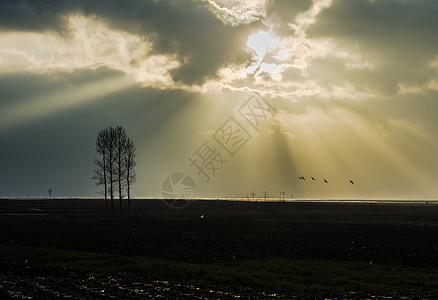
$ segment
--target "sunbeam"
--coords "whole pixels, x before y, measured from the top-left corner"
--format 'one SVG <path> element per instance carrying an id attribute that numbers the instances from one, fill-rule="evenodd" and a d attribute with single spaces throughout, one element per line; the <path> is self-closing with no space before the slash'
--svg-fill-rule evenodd
<path id="1" fill-rule="evenodd" d="M 118 74 L 99 80 L 92 82 L 86 82 L 76 86 L 72 86 L 68 88 L 51 92 L 47 94 L 37 95 L 27 99 L 20 99 L 19 103 L 10 103 L 8 107 L 3 108 L 0 112 L 0 130 L 5 130 L 17 125 L 22 125 L 28 122 L 43 118 L 49 115 L 58 113 L 61 111 L 66 110 L 105 95 L 107 95 L 135 84 L 132 80 L 123 75 Z"/>

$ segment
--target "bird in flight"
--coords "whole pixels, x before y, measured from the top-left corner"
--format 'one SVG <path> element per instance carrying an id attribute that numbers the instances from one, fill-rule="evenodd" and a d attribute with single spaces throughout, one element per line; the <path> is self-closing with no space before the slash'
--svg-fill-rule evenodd
<path id="1" fill-rule="evenodd" d="M 314 181 L 317 180 L 313 177 L 310 178 Z"/>
<path id="2" fill-rule="evenodd" d="M 297 178 L 301 179 L 299 180 L 306 180 L 304 176 L 301 176 Z"/>
<path id="3" fill-rule="evenodd" d="M 325 178 L 324 181 L 325 183 L 329 183 L 328 182 Z"/>
<path id="4" fill-rule="evenodd" d="M 355 184 L 354 183 L 351 179 L 350 182 L 351 184 Z"/>

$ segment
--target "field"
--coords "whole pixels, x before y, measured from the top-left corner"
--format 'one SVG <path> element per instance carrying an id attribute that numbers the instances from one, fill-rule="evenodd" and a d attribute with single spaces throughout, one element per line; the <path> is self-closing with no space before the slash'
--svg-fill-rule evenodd
<path id="1" fill-rule="evenodd" d="M 118 201 L 114 206 L 114 211 L 107 211 L 103 200 L 56 199 L 24 200 L 0 199 L 0 298 L 35 299 L 56 299 L 60 298 L 83 299 L 169 298 L 190 299 L 273 299 L 286 298 L 309 299 L 330 298 L 352 299 L 375 298 L 433 299 L 438 297 L 438 205 L 434 203 L 379 203 L 289 202 L 197 201 L 183 209 L 171 209 L 160 200 L 134 200 L 131 213 L 125 209 L 118 211 Z"/>

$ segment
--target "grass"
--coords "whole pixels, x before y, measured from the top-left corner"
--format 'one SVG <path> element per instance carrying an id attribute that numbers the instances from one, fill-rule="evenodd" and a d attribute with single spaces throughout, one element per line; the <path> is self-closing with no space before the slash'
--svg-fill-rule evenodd
<path id="1" fill-rule="evenodd" d="M 27 264 L 35 267 L 42 266 L 49 266 L 73 270 L 112 275 L 127 273 L 155 280 L 182 280 L 186 282 L 203 281 L 207 283 L 222 284 L 235 284 L 255 288 L 305 292 L 348 291 L 377 291 L 381 292 L 402 291 L 436 290 L 438 285 L 438 270 L 403 266 L 367 264 L 360 262 L 318 261 L 307 260 L 275 259 L 250 260 L 204 264 L 194 264 L 147 257 L 96 253 L 48 248 L 36 247 L 0 246 L 0 263 L 6 261 L 22 264 L 27 260 Z"/>

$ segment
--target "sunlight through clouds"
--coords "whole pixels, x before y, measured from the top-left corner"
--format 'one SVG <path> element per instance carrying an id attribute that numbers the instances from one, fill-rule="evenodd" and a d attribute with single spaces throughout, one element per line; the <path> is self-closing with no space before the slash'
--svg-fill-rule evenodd
<path id="1" fill-rule="evenodd" d="M 16 130 L 24 130 L 33 124 L 58 122 L 57 116 L 73 114 L 73 119 L 90 118 L 86 123 L 95 129 L 110 122 L 130 123 L 145 150 L 141 163 L 145 166 L 154 158 L 152 172 L 166 173 L 172 165 L 184 166 L 187 153 L 179 153 L 180 149 L 191 149 L 234 113 L 251 96 L 258 95 L 276 107 L 277 113 L 259 133 L 230 169 L 229 174 L 218 181 L 218 186 L 227 186 L 230 178 L 250 178 L 252 187 L 263 185 L 270 177 L 269 189 L 278 189 L 290 184 L 290 189 L 317 197 L 370 196 L 398 197 L 408 193 L 416 197 L 432 198 L 438 195 L 437 180 L 438 123 L 436 119 L 438 83 L 437 3 L 416 1 L 282 0 L 106 1 L 58 1 L 52 2 L 23 0 L 17 1 L 0 1 L 0 60 L 0 133 L 5 135 Z M 358 182 L 355 187 L 338 185 L 322 186 L 313 191 L 293 180 L 307 171 L 319 176 L 331 176 L 333 182 L 341 182 L 354 175 Z M 140 193 L 146 193 L 155 187 L 145 181 L 145 186 Z M 239 195 L 238 184 L 233 180 L 234 187 L 228 192 Z M 151 179 L 147 167 L 141 174 Z"/>
<path id="2" fill-rule="evenodd" d="M 25 32 L 12 35 L 0 35 L 1 46 L 0 53 L 4 66 L 3 70 L 13 70 L 26 65 L 30 71 L 43 72 L 50 72 L 57 71 L 70 72 L 76 69 L 90 68 L 94 69 L 105 67 L 124 72 L 145 86 L 164 87 L 172 86 L 173 82 L 168 72 L 180 65 L 174 58 L 165 55 L 151 54 L 152 45 L 147 37 L 139 37 L 125 32 L 111 30 L 96 18 L 72 15 L 68 18 L 70 33 L 66 37 L 51 33 L 31 33 Z M 14 60 L 10 60 L 9 56 L 15 56 Z"/>
<path id="3" fill-rule="evenodd" d="M 234 26 L 241 24 L 247 24 L 258 20 L 264 17 L 265 13 L 266 5 L 269 0 L 206 0 L 202 0 L 209 4 L 210 8 L 216 15 L 219 18 L 225 23 L 228 23 Z"/>
<path id="4" fill-rule="evenodd" d="M 31 55 L 24 51 L 16 49 L 10 48 L 5 48 L 4 50 L 0 50 L 0 73 L 9 73 L 16 72 L 31 71 L 31 65 L 35 65 L 35 58 Z M 0 39 L 1 41 L 1 36 Z"/>
<path id="5" fill-rule="evenodd" d="M 250 48 L 254 49 L 256 53 L 257 60 L 261 61 L 265 56 L 268 52 L 272 52 L 276 51 L 280 43 L 277 39 L 267 32 L 263 31 L 260 31 L 255 34 L 249 37 L 247 44 Z"/>
<path id="6" fill-rule="evenodd" d="M 134 84 L 131 80 L 119 75 L 120 76 L 113 76 L 97 81 L 88 82 L 81 85 L 72 87 L 68 92 L 65 90 L 57 91 L 47 94 L 38 95 L 34 97 L 25 100 L 18 104 L 12 104 L 8 107 L 3 108 L 0 112 L 0 131 L 5 130 L 16 125 L 22 125 L 30 121 L 64 111 L 80 105 L 99 97 L 110 94 Z"/>
<path id="7" fill-rule="evenodd" d="M 325 9 L 331 6 L 333 0 L 314 0 L 312 7 L 308 10 L 296 16 L 294 23 L 288 23 L 291 29 L 297 32 L 297 36 L 302 37 L 306 35 L 306 29 L 317 21 L 317 16 Z"/>
<path id="8" fill-rule="evenodd" d="M 335 57 L 341 60 L 347 69 L 360 69 L 371 68 L 372 64 L 357 53 L 353 53 L 341 48 L 331 39 L 315 39 L 307 37 L 306 32 L 307 28 L 316 22 L 318 14 L 331 6 L 332 0 L 314 1 L 309 9 L 297 15 L 288 25 L 294 30 L 294 34 L 289 36 L 277 36 L 274 24 L 276 20 L 271 20 L 268 15 L 264 21 L 267 29 L 257 31 L 248 38 L 247 45 L 253 58 L 252 62 L 243 72 L 240 66 L 234 71 L 229 67 L 225 74 L 233 76 L 227 78 L 235 78 L 236 80 L 227 80 L 226 86 L 236 89 L 246 89 L 256 91 L 263 95 L 270 95 L 271 97 L 294 98 L 314 96 L 320 96 L 325 98 L 336 97 L 346 97 L 352 99 L 363 98 L 371 95 L 367 92 L 357 90 L 354 85 L 346 82 L 339 82 L 329 87 L 321 85 L 316 78 L 307 72 L 317 58 Z M 243 79 L 241 73 L 246 74 Z M 288 74 L 296 74 L 292 77 Z"/>
<path id="9" fill-rule="evenodd" d="M 391 121 L 385 127 L 373 122 L 350 110 L 334 107 L 326 111 L 316 107 L 307 107 L 304 113 L 300 114 L 289 113 L 285 111 L 280 111 L 272 122 L 279 126 L 280 131 L 295 147 L 295 154 L 301 159 L 296 168 L 301 168 L 307 172 L 317 173 L 327 169 L 332 179 L 338 180 L 349 174 L 356 174 L 361 180 L 370 184 L 374 183 L 379 192 L 383 197 L 383 185 L 395 192 L 401 180 L 408 186 L 420 185 L 426 187 L 433 185 L 433 181 L 428 174 L 428 169 L 420 165 L 417 157 L 407 155 L 406 151 L 395 143 L 394 137 L 408 134 L 410 141 L 415 136 L 422 133 L 423 129 L 405 120 Z M 404 190 L 397 195 L 403 197 Z M 432 148 L 438 150 L 436 143 Z"/>

